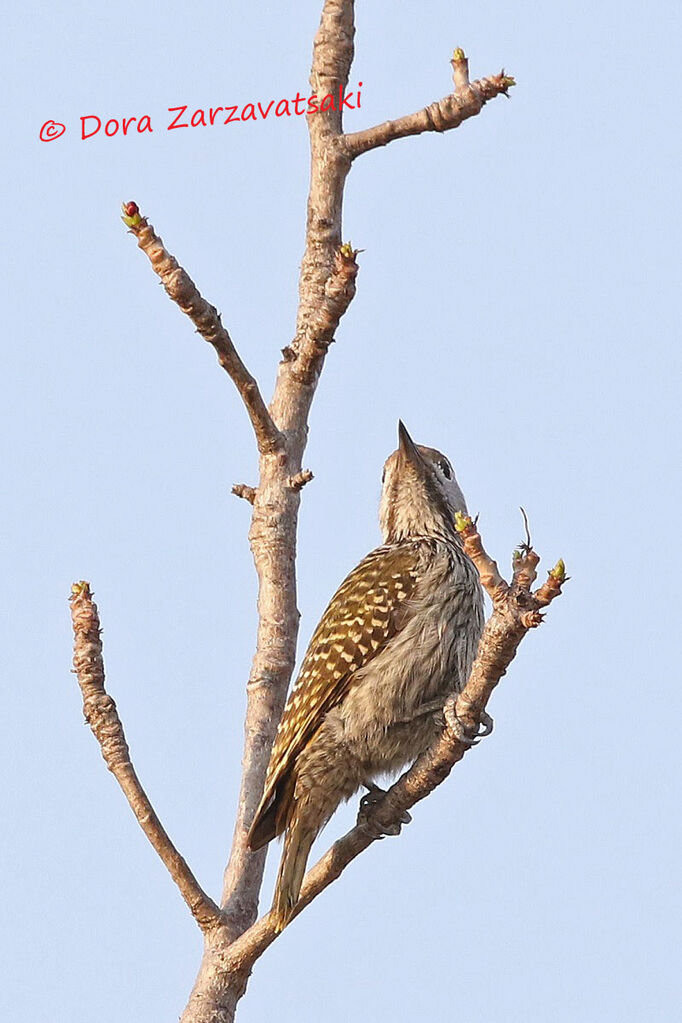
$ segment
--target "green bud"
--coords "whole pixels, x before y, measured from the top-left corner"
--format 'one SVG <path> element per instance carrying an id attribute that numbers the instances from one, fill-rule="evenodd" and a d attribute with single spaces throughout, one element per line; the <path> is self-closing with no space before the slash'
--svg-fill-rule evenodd
<path id="1" fill-rule="evenodd" d="M 456 511 L 455 516 L 455 527 L 457 531 L 461 533 L 466 531 L 469 527 L 473 525 L 471 517 L 460 512 L 461 511 Z"/>
<path id="2" fill-rule="evenodd" d="M 564 559 L 559 559 L 557 563 L 549 573 L 549 576 L 560 583 L 564 582 L 566 578 Z"/>

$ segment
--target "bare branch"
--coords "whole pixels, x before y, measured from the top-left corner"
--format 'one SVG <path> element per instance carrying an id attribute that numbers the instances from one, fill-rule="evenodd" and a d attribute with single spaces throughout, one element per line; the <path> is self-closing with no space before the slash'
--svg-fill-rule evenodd
<path id="1" fill-rule="evenodd" d="M 129 757 L 129 751 L 114 700 L 106 692 L 98 612 L 87 581 L 73 585 L 70 601 L 72 620 L 75 639 L 73 664 L 83 698 L 84 715 L 100 745 L 104 760 L 121 787 L 142 829 L 168 870 L 201 930 L 207 934 L 221 925 L 223 919 L 221 911 L 200 886 L 186 862 L 177 850 L 165 831 L 140 783 Z"/>
<path id="2" fill-rule="evenodd" d="M 309 482 L 314 478 L 312 471 L 308 469 L 299 472 L 288 478 L 288 486 L 295 491 L 299 491 Z"/>
<path id="3" fill-rule="evenodd" d="M 460 693 L 451 696 L 444 710 L 446 726 L 437 740 L 365 814 L 365 819 L 335 843 L 308 873 L 304 881 L 296 915 L 337 878 L 351 861 L 384 833 L 388 832 L 401 822 L 406 811 L 426 797 L 443 781 L 472 745 L 471 740 L 461 738 L 462 730 L 474 735 L 485 715 L 485 708 L 494 689 L 514 658 L 522 638 L 543 619 L 530 617 L 560 594 L 566 576 L 562 561 L 551 571 L 547 582 L 533 595 L 528 587 L 523 590 L 525 600 L 500 577 L 495 563 L 485 552 L 475 525 L 469 517 L 459 516 L 458 529 L 466 549 L 479 569 L 483 568 L 494 600 L 494 610 L 484 629 L 468 681 Z M 220 955 L 221 969 L 231 974 L 244 974 L 277 937 L 275 920 L 269 912 Z M 530 560 L 523 578 L 528 578 L 539 558 L 532 550 L 522 558 Z"/>
<path id="4" fill-rule="evenodd" d="M 519 548 L 514 551 L 512 559 L 513 573 L 512 587 L 515 592 L 527 592 L 535 581 L 537 577 L 536 569 L 540 559 L 538 555 L 533 551 L 531 547 L 524 543 Z"/>
<path id="5" fill-rule="evenodd" d="M 307 318 L 304 331 L 299 332 L 290 349 L 297 359 L 292 365 L 292 374 L 297 381 L 304 383 L 312 383 L 319 375 L 323 358 L 334 339 L 333 335 L 355 294 L 358 269 L 356 258 L 359 250 L 354 250 L 350 244 L 344 244 L 336 251 L 332 270 L 325 283 L 321 298 L 315 307 L 314 314 Z"/>
<path id="6" fill-rule="evenodd" d="M 265 453 L 281 449 L 284 444 L 284 438 L 276 427 L 260 393 L 256 380 L 249 373 L 237 352 L 228 332 L 222 324 L 218 311 L 203 298 L 189 276 L 168 251 L 148 220 L 140 215 L 137 204 L 130 202 L 123 205 L 124 215 L 123 220 L 137 238 L 139 246 L 148 257 L 155 272 L 159 276 L 168 295 L 193 322 L 199 334 L 214 347 L 220 363 L 234 382 L 247 410 L 255 433 L 259 451 Z"/>
<path id="7" fill-rule="evenodd" d="M 484 550 L 481 539 L 475 524 L 470 517 L 458 512 L 456 516 L 456 527 L 462 538 L 464 549 L 478 570 L 482 585 L 486 590 L 494 604 L 498 601 L 504 599 L 509 588 L 507 583 L 500 574 L 497 564 Z"/>
<path id="8" fill-rule="evenodd" d="M 344 137 L 344 144 L 351 160 L 372 149 L 383 146 L 396 139 L 419 134 L 428 131 L 444 132 L 457 127 L 465 120 L 478 114 L 486 102 L 501 94 L 508 95 L 508 91 L 516 82 L 502 70 L 500 74 L 481 79 L 460 87 L 455 92 L 415 113 L 360 131 L 348 134 Z M 463 73 L 458 69 L 455 80 L 463 80 Z"/>
<path id="9" fill-rule="evenodd" d="M 565 573 L 565 567 L 563 559 L 559 559 L 557 563 L 553 569 L 549 571 L 547 580 L 534 594 L 535 599 L 541 607 L 547 606 L 561 592 L 561 587 L 569 578 Z"/>
<path id="10" fill-rule="evenodd" d="M 253 505 L 255 501 L 257 491 L 254 487 L 244 484 L 238 483 L 240 484 L 234 484 L 231 489 L 232 494 L 236 496 L 244 499 Z"/>
<path id="11" fill-rule="evenodd" d="M 308 433 L 309 414 L 326 353 L 340 319 L 351 301 L 357 269 L 354 249 L 342 246 L 341 221 L 343 190 L 350 163 L 341 144 L 341 113 L 337 110 L 321 110 L 307 117 L 311 148 L 311 172 L 305 244 L 299 279 L 299 302 L 295 338 L 284 351 L 270 408 L 277 427 L 287 436 L 286 457 L 263 455 L 249 539 L 259 580 L 257 645 L 248 686 L 242 778 L 232 847 L 224 878 L 222 903 L 233 937 L 244 932 L 256 919 L 266 851 L 250 852 L 246 836 L 262 792 L 270 753 L 295 659 L 299 616 L 296 600 L 295 552 L 300 493 L 288 484 L 300 471 Z M 320 97 L 346 87 L 352 58 L 354 29 L 352 0 L 326 0 L 314 44 L 311 78 L 312 91 Z M 212 987 L 212 958 L 206 955 L 182 1023 L 197 1023 L 211 1018 L 192 1008 Z"/>

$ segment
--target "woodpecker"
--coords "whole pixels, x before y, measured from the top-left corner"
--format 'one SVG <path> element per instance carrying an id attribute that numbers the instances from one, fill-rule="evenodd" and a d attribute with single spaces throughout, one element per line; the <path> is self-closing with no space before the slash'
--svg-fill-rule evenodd
<path id="1" fill-rule="evenodd" d="M 467 513 L 466 504 L 449 460 L 436 449 L 415 444 L 400 421 L 398 449 L 385 462 L 379 515 L 384 544 L 368 554 L 346 578 L 331 600 L 314 633 L 284 710 L 271 755 L 263 795 L 248 835 L 249 848 L 257 850 L 284 833 L 284 844 L 272 907 L 278 931 L 286 926 L 296 906 L 312 842 L 337 808 L 363 786 L 376 793 L 376 776 L 395 773 L 417 759 L 443 728 L 442 706 L 450 693 L 461 690 L 468 678 L 483 626 L 483 598 L 477 570 L 463 550 L 454 522 L 456 512 Z"/>

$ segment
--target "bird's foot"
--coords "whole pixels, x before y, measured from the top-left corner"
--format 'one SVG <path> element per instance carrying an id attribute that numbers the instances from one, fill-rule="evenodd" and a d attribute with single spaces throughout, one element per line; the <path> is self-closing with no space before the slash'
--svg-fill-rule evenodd
<path id="1" fill-rule="evenodd" d="M 447 724 L 457 740 L 465 745 L 472 746 L 478 744 L 481 738 L 488 736 L 492 733 L 494 725 L 493 718 L 487 712 L 483 711 L 480 716 L 480 721 L 474 732 L 467 728 L 454 712 L 450 714 L 446 714 Z"/>
<path id="2" fill-rule="evenodd" d="M 387 836 L 392 837 L 398 836 L 401 832 L 402 825 L 410 823 L 412 817 L 407 811 L 403 811 L 396 823 L 386 826 L 372 819 L 372 809 L 385 796 L 385 790 L 373 784 L 367 784 L 368 791 L 361 799 L 357 819 L 357 824 L 369 833 L 373 839 L 382 839 Z"/>

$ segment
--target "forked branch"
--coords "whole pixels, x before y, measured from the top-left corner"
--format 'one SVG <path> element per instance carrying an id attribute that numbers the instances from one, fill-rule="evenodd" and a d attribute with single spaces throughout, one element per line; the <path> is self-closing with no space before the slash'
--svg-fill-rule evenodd
<path id="1" fill-rule="evenodd" d="M 462 50 L 457 49 L 452 60 L 455 88 L 454 92 L 414 113 L 344 136 L 344 146 L 351 159 L 375 148 L 387 145 L 391 141 L 429 131 L 444 132 L 457 127 L 465 120 L 478 114 L 487 102 L 499 95 L 507 95 L 510 88 L 515 85 L 515 79 L 504 72 L 468 83 L 468 62 Z"/>

